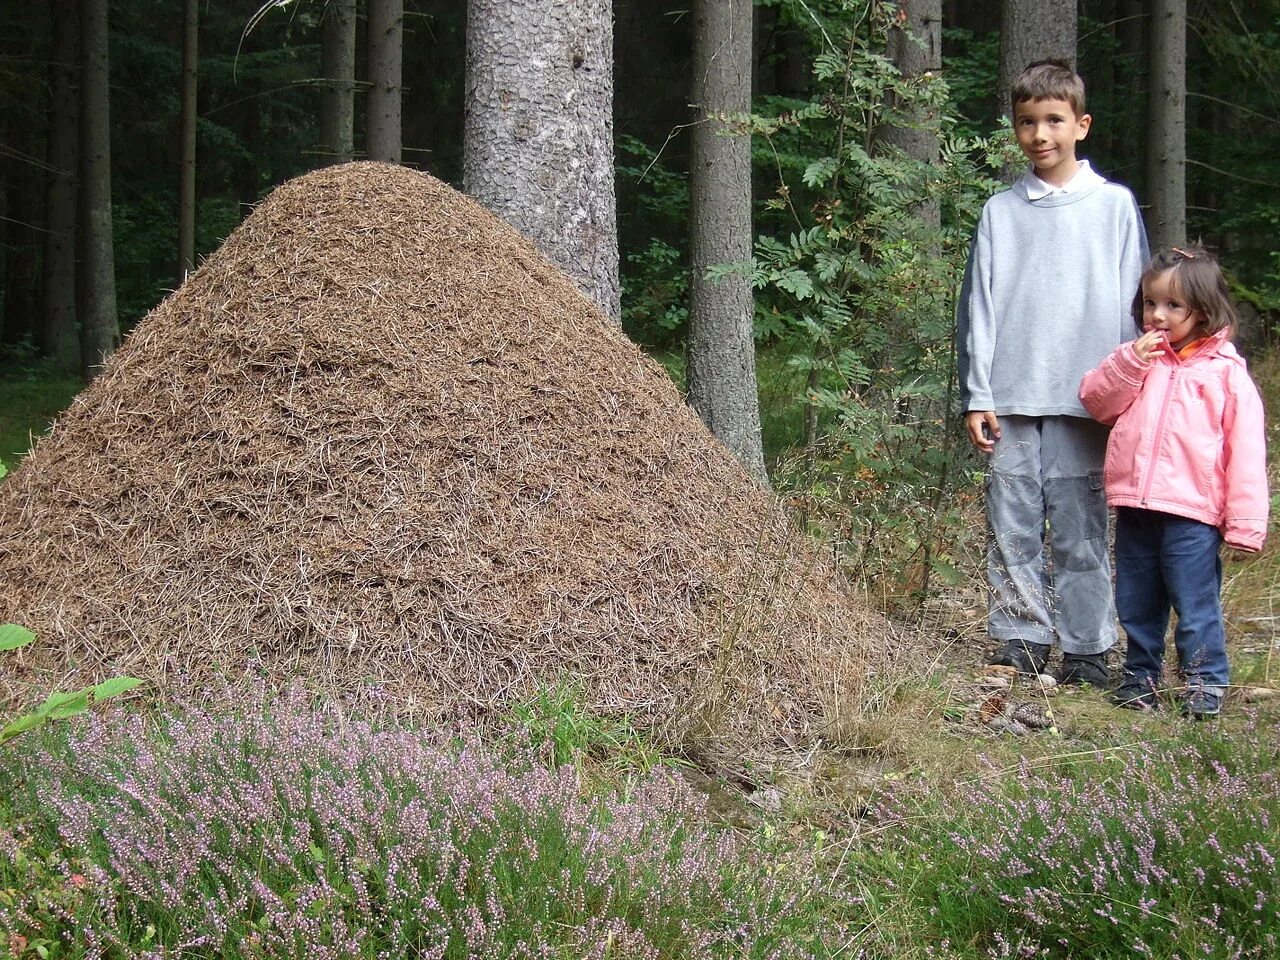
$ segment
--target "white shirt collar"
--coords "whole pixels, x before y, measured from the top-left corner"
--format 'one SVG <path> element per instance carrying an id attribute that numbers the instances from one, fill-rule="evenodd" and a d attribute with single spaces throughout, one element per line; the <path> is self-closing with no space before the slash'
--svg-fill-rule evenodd
<path id="1" fill-rule="evenodd" d="M 1103 177 L 1092 170 L 1088 160 L 1079 160 L 1078 169 L 1069 181 L 1061 186 L 1056 186 L 1046 183 L 1034 173 L 1034 168 L 1027 171 L 1023 178 L 1023 183 L 1029 200 L 1036 201 L 1055 193 L 1073 193 L 1105 181 Z"/>

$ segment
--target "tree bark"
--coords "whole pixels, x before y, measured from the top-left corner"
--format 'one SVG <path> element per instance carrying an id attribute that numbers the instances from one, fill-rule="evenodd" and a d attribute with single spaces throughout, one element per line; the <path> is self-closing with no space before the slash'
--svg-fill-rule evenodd
<path id="1" fill-rule="evenodd" d="M 899 4 L 900 25 L 889 33 L 887 54 L 904 78 L 916 78 L 927 72 L 940 72 L 942 65 L 942 0 L 904 0 Z M 923 163 L 936 163 L 941 155 L 937 131 L 929 125 L 934 118 L 932 109 L 915 108 L 896 102 L 893 106 L 902 119 L 896 124 L 888 123 L 878 131 L 878 137 L 885 143 L 899 148 L 909 157 Z M 927 202 L 917 208 L 916 214 L 926 226 L 936 230 L 940 225 L 940 212 L 937 202 Z"/>
<path id="2" fill-rule="evenodd" d="M 1148 115 L 1147 101 L 1148 97 L 1146 42 L 1148 16 L 1146 0 L 1118 0 L 1118 34 L 1123 64 L 1127 69 L 1123 72 L 1130 77 L 1126 95 L 1130 104 L 1131 116 L 1142 118 Z M 1139 197 L 1146 197 L 1145 178 L 1147 145 L 1144 137 L 1125 137 L 1122 130 L 1117 130 L 1112 135 L 1117 144 L 1123 142 L 1122 153 L 1130 158 L 1125 181 Z M 1116 126 L 1113 118 L 1108 118 L 1107 126 Z"/>
<path id="3" fill-rule="evenodd" d="M 1076 59 L 1077 33 L 1077 0 L 1003 0 L 1000 31 L 1000 63 L 998 79 L 998 113 L 1012 120 L 1011 89 L 1018 76 L 1030 63 L 1047 58 L 1062 59 L 1074 66 Z M 1009 183 L 1021 175 L 1020 167 L 1014 166 L 1004 170 L 1004 177 Z"/>
<path id="4" fill-rule="evenodd" d="M 196 144 L 197 110 L 199 1 L 195 0 L 183 0 L 183 28 L 180 138 L 181 144 L 179 198 L 179 262 L 178 279 L 180 284 L 195 268 L 196 172 Z"/>
<path id="5" fill-rule="evenodd" d="M 41 350 L 59 370 L 79 372 L 80 368 L 80 348 L 75 296 L 77 174 L 79 147 L 79 30 L 77 0 L 53 0 L 53 44 L 50 71 L 51 108 L 47 160 L 50 170 L 47 198 L 42 273 L 42 325 Z"/>
<path id="6" fill-rule="evenodd" d="M 82 56 L 81 90 L 81 219 L 82 255 L 81 338 L 83 371 L 87 380 L 97 375 L 106 357 L 118 347 L 120 333 L 116 309 L 112 228 L 108 32 L 107 0 L 80 0 Z"/>
<path id="7" fill-rule="evenodd" d="M 369 159 L 400 164 L 402 152 L 402 65 L 403 43 L 403 0 L 368 0 L 367 11 L 369 89 L 367 103 L 367 152 Z"/>
<path id="8" fill-rule="evenodd" d="M 1010 92 L 1018 76 L 1030 63 L 1047 58 L 1058 58 L 1075 65 L 1077 52 L 1077 0 L 1003 0 L 1000 33 L 1000 64 L 998 84 L 998 107 L 1000 115 L 1012 118 Z"/>
<path id="9" fill-rule="evenodd" d="M 1148 231 L 1153 251 L 1186 242 L 1186 145 L 1185 114 L 1186 70 L 1186 0 L 1154 0 L 1151 6 L 1149 43 L 1150 69 L 1149 75 L 1150 97 L 1147 137 L 1148 162 L 1147 171 L 1147 189 L 1150 205 L 1148 216 Z"/>
<path id="10" fill-rule="evenodd" d="M 321 67 L 322 81 L 320 112 L 320 128 L 324 163 L 334 164 L 349 162 L 354 156 L 354 115 L 356 12 L 356 0 L 327 0 L 322 19 Z"/>
<path id="11" fill-rule="evenodd" d="M 739 132 L 727 136 L 729 119 L 750 112 L 752 0 L 694 0 L 693 131 L 691 165 L 691 286 L 688 378 L 690 403 L 705 423 L 759 481 L 767 482 L 762 449 L 753 332 L 753 296 L 747 277 L 733 273 L 716 282 L 706 278 L 711 266 L 748 261 L 752 255 L 750 134 Z"/>
<path id="12" fill-rule="evenodd" d="M 572 4 L 543 0 L 471 0 L 468 6 L 464 144 L 464 186 L 470 194 L 522 232 L 616 323 L 621 317 L 613 147 L 613 39 L 612 0 L 580 0 Z"/>

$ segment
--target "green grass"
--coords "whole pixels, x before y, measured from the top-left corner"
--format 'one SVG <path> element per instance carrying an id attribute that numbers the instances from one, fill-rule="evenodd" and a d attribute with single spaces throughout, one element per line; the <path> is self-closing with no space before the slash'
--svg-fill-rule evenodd
<path id="1" fill-rule="evenodd" d="M 0 377 L 0 462 L 11 469 L 17 466 L 35 441 L 46 432 L 50 424 L 70 403 L 83 386 L 79 378 L 57 372 L 46 364 L 14 366 Z"/>

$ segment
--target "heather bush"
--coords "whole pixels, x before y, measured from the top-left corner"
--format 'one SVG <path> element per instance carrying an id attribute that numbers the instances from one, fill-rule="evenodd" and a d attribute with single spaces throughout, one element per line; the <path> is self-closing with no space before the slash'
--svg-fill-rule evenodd
<path id="1" fill-rule="evenodd" d="M 900 826 L 895 842 L 855 857 L 849 876 L 869 888 L 883 885 L 882 908 L 912 919 L 917 942 L 931 944 L 924 955 L 940 958 L 1002 957 L 1179 958 L 1270 958 L 1280 955 L 1280 875 L 1275 860 L 1280 851 L 1280 750 L 1274 732 L 1251 726 L 1240 735 L 1195 730 L 1173 739 L 1046 765 L 1024 761 L 1017 771 L 992 771 L 945 800 L 906 793 L 885 800 L 878 812 L 887 827 Z"/>
<path id="2" fill-rule="evenodd" d="M 42 957 L 646 957 L 789 957 L 824 951 L 820 930 L 834 936 L 833 924 L 813 921 L 822 893 L 793 870 L 766 861 L 747 838 L 709 826 L 701 797 L 659 768 L 622 796 L 585 791 L 573 764 L 548 769 L 530 747 L 493 752 L 472 741 L 435 745 L 420 733 L 326 719 L 293 697 L 265 709 L 219 712 L 190 708 L 157 719 L 120 713 L 85 718 L 71 729 L 34 738 L 4 759 L 0 782 L 0 945 L 19 955 L 40 946 Z"/>

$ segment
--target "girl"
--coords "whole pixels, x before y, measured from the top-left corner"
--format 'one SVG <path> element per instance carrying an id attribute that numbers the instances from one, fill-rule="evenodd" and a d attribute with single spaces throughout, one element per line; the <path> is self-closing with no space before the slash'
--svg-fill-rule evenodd
<path id="1" fill-rule="evenodd" d="M 1235 549 L 1253 552 L 1263 547 L 1268 510 L 1264 418 L 1260 397 L 1230 339 L 1235 319 L 1219 264 L 1202 247 L 1176 248 L 1157 254 L 1144 271 L 1132 314 L 1144 332 L 1137 340 L 1122 345 L 1082 379 L 1079 398 L 1096 420 L 1114 427 L 1108 442 L 1104 476 L 1108 504 L 1116 509 L 1116 611 L 1128 638 L 1122 683 L 1112 696 L 1119 706 L 1146 711 L 1156 708 L 1170 607 L 1178 613 L 1175 642 L 1186 685 L 1183 712 L 1198 719 L 1218 714 L 1229 679 L 1220 595 L 1222 568 L 1218 550 L 1222 540 Z"/>

